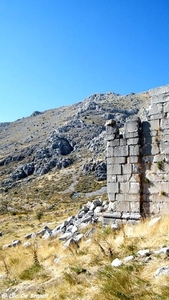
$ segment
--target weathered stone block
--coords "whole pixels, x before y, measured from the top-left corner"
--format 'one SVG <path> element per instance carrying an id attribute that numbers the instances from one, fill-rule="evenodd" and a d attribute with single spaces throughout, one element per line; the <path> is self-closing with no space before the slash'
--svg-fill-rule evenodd
<path id="1" fill-rule="evenodd" d="M 122 157 L 118 156 L 120 157 L 116 157 L 112 158 L 112 163 L 117 164 L 125 164 L 127 160 L 127 158 L 123 156 Z"/>
<path id="2" fill-rule="evenodd" d="M 160 104 L 156 104 L 155 106 L 151 106 L 151 107 L 148 112 L 148 116 L 150 116 L 158 114 L 163 113 L 163 106 L 160 102 Z"/>
<path id="3" fill-rule="evenodd" d="M 108 184 L 107 189 L 108 193 L 118 193 L 119 191 L 119 183 L 117 182 L 108 182 Z"/>
<path id="4" fill-rule="evenodd" d="M 169 111 L 169 102 L 168 102 L 164 104 L 164 113 L 168 113 Z"/>
<path id="5" fill-rule="evenodd" d="M 150 123 L 150 128 L 151 132 L 153 130 L 158 130 L 159 128 L 159 120 L 152 120 L 148 123 Z"/>
<path id="6" fill-rule="evenodd" d="M 121 145 L 120 144 L 119 139 L 115 139 L 111 141 L 108 141 L 107 143 L 107 147 L 113 147 Z"/>
<path id="7" fill-rule="evenodd" d="M 125 194 L 125 201 L 130 202 L 140 202 L 140 194 Z"/>
<path id="8" fill-rule="evenodd" d="M 134 211 L 130 213 L 130 219 L 136 220 L 140 220 L 141 218 L 141 216 L 138 210 L 138 212 L 133 212 L 137 209 L 131 209 L 131 211 Z M 132 203 L 129 204 L 132 205 Z"/>
<path id="9" fill-rule="evenodd" d="M 130 145 L 129 148 L 129 155 L 132 156 L 139 156 L 140 152 L 140 146 L 139 145 L 135 145 L 135 146 Z"/>
<path id="10" fill-rule="evenodd" d="M 120 142 L 120 146 L 124 146 L 127 145 L 127 140 L 125 139 L 120 138 L 119 140 Z"/>
<path id="11" fill-rule="evenodd" d="M 139 163 L 140 161 L 140 157 L 138 156 L 129 156 L 127 159 L 127 163 L 131 164 L 135 163 Z"/>
<path id="12" fill-rule="evenodd" d="M 116 211 L 123 212 L 124 211 L 125 212 L 129 212 L 130 208 L 129 207 L 129 202 L 127 201 L 116 201 L 115 206 Z"/>
<path id="13" fill-rule="evenodd" d="M 114 154 L 115 158 L 117 155 L 118 157 L 121 156 L 128 156 L 128 146 L 126 145 L 127 146 L 123 146 L 115 147 L 114 150 Z"/>
<path id="14" fill-rule="evenodd" d="M 158 120 L 164 118 L 164 115 L 166 114 L 162 113 L 157 113 L 159 114 L 155 114 L 148 117 L 150 118 L 147 118 L 151 121 L 152 120 Z"/>
<path id="15" fill-rule="evenodd" d="M 124 182 L 129 181 L 129 180 L 131 176 L 130 174 L 126 174 L 124 175 L 117 175 L 117 181 L 120 182 Z"/>
<path id="16" fill-rule="evenodd" d="M 161 121 L 161 125 L 160 126 L 163 131 L 164 128 L 164 130 L 169 128 L 169 118 L 163 118 Z"/>
<path id="17" fill-rule="evenodd" d="M 130 186 L 129 191 L 130 194 L 135 194 L 140 193 L 140 183 L 134 182 L 130 182 Z"/>
<path id="18" fill-rule="evenodd" d="M 122 214 L 122 218 L 124 219 L 128 219 L 126 220 L 130 219 L 130 213 L 128 212 L 123 212 Z"/>
<path id="19" fill-rule="evenodd" d="M 132 164 L 132 173 L 135 174 L 140 174 L 141 168 L 140 164 L 139 163 L 137 164 Z"/>
<path id="20" fill-rule="evenodd" d="M 110 206 L 110 203 L 114 203 L 116 195 L 114 194 L 116 193 L 108 193 L 108 197 L 110 202 L 109 204 Z M 114 207 L 113 204 L 111 204 L 112 206 L 113 207 Z"/>
<path id="21" fill-rule="evenodd" d="M 153 104 L 160 103 L 168 102 L 169 100 L 169 93 L 161 93 L 163 94 L 155 95 L 152 97 L 152 102 Z"/>
<path id="22" fill-rule="evenodd" d="M 119 133 L 119 127 L 115 124 L 112 126 L 106 126 L 106 134 L 109 135 L 115 134 Z"/>
<path id="23" fill-rule="evenodd" d="M 116 164 L 112 165 L 107 165 L 107 174 L 114 175 L 121 175 L 122 174 L 121 171 L 121 164 Z"/>
<path id="24" fill-rule="evenodd" d="M 132 176 L 131 176 L 129 181 L 132 182 L 138 182 L 139 184 L 140 180 L 140 174 L 132 174 Z"/>
<path id="25" fill-rule="evenodd" d="M 151 154 L 154 155 L 159 154 L 160 151 L 159 146 L 157 143 L 153 143 L 152 145 Z"/>
<path id="26" fill-rule="evenodd" d="M 139 143 L 139 138 L 129 138 L 131 139 L 127 139 L 127 144 L 130 145 L 138 145 Z"/>
<path id="27" fill-rule="evenodd" d="M 139 137 L 139 132 L 137 131 L 135 132 L 125 132 L 124 136 L 126 139 L 135 138 Z"/>
<path id="28" fill-rule="evenodd" d="M 162 142 L 160 146 L 161 146 L 161 154 L 169 155 L 169 142 Z"/>
<path id="29" fill-rule="evenodd" d="M 122 165 L 122 173 L 123 175 L 128 174 L 130 174 L 131 176 L 132 170 L 132 165 L 130 164 L 126 164 Z"/>
<path id="30" fill-rule="evenodd" d="M 122 182 L 121 182 L 119 186 L 119 191 L 123 194 L 125 194 L 129 192 L 129 182 L 124 182 L 126 183 Z"/>
<path id="31" fill-rule="evenodd" d="M 113 157 L 114 155 L 114 148 L 112 147 L 107 147 L 107 157 Z"/>
<path id="32" fill-rule="evenodd" d="M 117 176 L 116 175 L 108 174 L 107 175 L 107 182 L 117 182 Z"/>
<path id="33" fill-rule="evenodd" d="M 106 135 L 106 137 L 107 141 L 111 141 L 115 139 L 116 135 L 114 134 L 110 134 L 112 135 Z"/>
<path id="34" fill-rule="evenodd" d="M 116 194 L 116 200 L 119 201 L 124 201 L 125 199 L 125 198 L 124 194 Z"/>
<path id="35" fill-rule="evenodd" d="M 126 134 L 127 132 L 130 133 L 138 132 L 139 125 L 137 121 L 129 121 L 127 120 L 124 127 L 125 129 Z"/>

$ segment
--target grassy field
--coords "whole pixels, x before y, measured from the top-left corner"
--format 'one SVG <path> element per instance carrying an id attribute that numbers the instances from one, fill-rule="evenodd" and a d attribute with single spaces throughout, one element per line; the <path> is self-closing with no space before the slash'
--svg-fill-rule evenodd
<path id="1" fill-rule="evenodd" d="M 16 299 L 20 299 L 24 294 L 27 299 L 35 299 L 40 296 L 50 300 L 55 299 L 81 299 L 88 300 L 101 299 L 105 300 L 120 299 L 131 299 L 135 300 L 146 299 L 169 299 L 169 293 L 168 288 L 169 280 L 169 276 L 160 276 L 155 279 L 154 274 L 157 268 L 163 266 L 169 266 L 169 258 L 167 254 L 155 255 L 154 253 L 146 263 L 144 258 L 138 256 L 137 251 L 141 249 L 150 249 L 150 251 L 156 250 L 162 247 L 169 245 L 169 220 L 168 216 L 164 216 L 159 222 L 152 226 L 149 225 L 149 220 L 143 221 L 136 225 L 125 225 L 115 231 L 108 227 L 103 228 L 100 223 L 96 225 L 94 234 L 90 237 L 83 238 L 78 246 L 72 245 L 68 248 L 64 249 L 62 242 L 55 238 L 48 240 L 43 240 L 39 237 L 31 240 L 31 247 L 25 248 L 21 245 L 15 247 L 2 250 L 2 246 L 10 242 L 15 239 L 20 239 L 24 241 L 24 235 L 31 232 L 36 232 L 46 225 L 53 228 L 68 216 L 67 212 L 61 216 L 57 216 L 54 212 L 42 216 L 40 222 L 32 212 L 28 215 L 14 215 L 3 215 L 0 219 L 1 228 L 3 235 L 0 239 L 0 291 L 5 292 L 10 296 L 12 292 L 15 294 Z M 111 265 L 112 260 L 116 258 L 123 259 L 129 255 L 134 255 L 135 259 L 117 268 L 113 268 Z M 91 225 L 83 230 L 85 232 L 93 226 Z"/>

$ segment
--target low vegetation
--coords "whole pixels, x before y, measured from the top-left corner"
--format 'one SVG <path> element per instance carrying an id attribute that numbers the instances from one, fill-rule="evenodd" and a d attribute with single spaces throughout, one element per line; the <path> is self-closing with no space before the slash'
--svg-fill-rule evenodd
<path id="1" fill-rule="evenodd" d="M 42 217 L 41 225 L 35 215 L 31 214 L 26 218 L 22 217 L 22 223 L 18 215 L 10 217 L 6 215 L 1 216 L 0 221 L 3 235 L 0 239 L 1 246 L 0 255 L 0 290 L 4 292 L 8 289 L 8 293 L 17 290 L 16 294 L 17 300 L 24 293 L 30 300 L 32 294 L 41 295 L 50 300 L 59 299 L 81 299 L 88 300 L 101 299 L 105 300 L 128 299 L 138 300 L 143 299 L 151 299 L 164 300 L 169 298 L 168 286 L 169 282 L 169 276 L 160 276 L 155 279 L 154 274 L 157 268 L 165 265 L 169 266 L 168 255 L 164 254 L 155 255 L 147 262 L 136 254 L 139 249 L 149 249 L 152 251 L 160 248 L 169 245 L 169 220 L 168 216 L 164 216 L 160 221 L 152 226 L 149 225 L 149 220 L 143 221 L 136 225 L 123 225 L 117 230 L 112 230 L 110 226 L 104 227 L 99 223 L 83 229 L 84 233 L 94 226 L 95 231 L 92 236 L 84 238 L 78 245 L 71 245 L 65 250 L 61 242 L 56 238 L 44 241 L 39 237 L 30 240 L 32 247 L 25 248 L 21 245 L 11 248 L 3 250 L 2 246 L 12 240 L 17 238 L 22 240 L 25 234 L 33 231 L 36 232 L 43 226 L 49 224 L 53 228 L 62 220 L 53 213 Z M 116 258 L 122 259 L 130 255 L 134 255 L 136 259 L 117 268 L 111 266 L 112 260 Z M 68 217 L 67 212 L 64 217 Z"/>

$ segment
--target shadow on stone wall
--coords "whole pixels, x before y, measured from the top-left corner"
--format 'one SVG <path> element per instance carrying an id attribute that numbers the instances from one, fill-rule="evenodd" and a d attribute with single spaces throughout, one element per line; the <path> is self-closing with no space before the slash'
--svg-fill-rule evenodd
<path id="1" fill-rule="evenodd" d="M 141 175 L 140 173 L 141 178 L 140 185 L 141 185 L 140 204 L 140 212 L 143 217 L 147 217 L 150 216 L 150 190 L 149 192 L 151 182 L 146 177 L 146 171 L 151 169 L 152 161 L 152 137 L 151 126 L 149 122 L 148 121 L 144 121 L 143 123 L 142 121 L 142 127 L 140 140 L 141 146 L 141 154 L 140 152 L 141 160 Z"/>

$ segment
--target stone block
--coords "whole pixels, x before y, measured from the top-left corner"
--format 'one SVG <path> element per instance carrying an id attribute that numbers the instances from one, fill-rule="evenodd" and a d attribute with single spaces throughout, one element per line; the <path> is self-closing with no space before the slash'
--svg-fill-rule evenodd
<path id="1" fill-rule="evenodd" d="M 128 154 L 128 146 L 127 145 L 125 146 L 114 147 L 114 154 L 115 158 L 117 155 L 118 157 L 121 156 L 128 156 L 129 152 Z"/>
<path id="2" fill-rule="evenodd" d="M 132 194 L 136 194 L 140 193 L 140 183 L 134 182 L 130 182 L 129 193 Z"/>
<path id="3" fill-rule="evenodd" d="M 106 134 L 109 135 L 115 134 L 119 133 L 119 127 L 115 124 L 112 126 L 106 126 Z"/>
<path id="4" fill-rule="evenodd" d="M 132 165 L 130 164 L 126 164 L 122 165 L 122 173 L 123 175 L 128 174 L 130 174 L 131 176 L 132 170 Z"/>
<path id="5" fill-rule="evenodd" d="M 139 184 L 140 180 L 140 174 L 132 174 L 132 175 L 129 180 L 131 182 L 138 182 Z"/>
<path id="6" fill-rule="evenodd" d="M 162 136 L 162 140 L 165 142 L 169 142 L 169 135 L 167 134 L 166 134 Z"/>
<path id="7" fill-rule="evenodd" d="M 119 189 L 120 193 L 125 194 L 129 192 L 129 182 L 122 182 L 120 183 L 119 184 Z"/>
<path id="8" fill-rule="evenodd" d="M 127 162 L 127 158 L 125 156 L 119 157 L 121 156 L 117 157 L 113 157 L 112 159 L 112 163 L 117 164 L 125 164 Z"/>
<path id="9" fill-rule="evenodd" d="M 169 142 L 162 142 L 160 146 L 161 146 L 161 154 L 169 155 Z"/>
<path id="10" fill-rule="evenodd" d="M 108 135 L 107 133 L 106 137 L 107 141 L 111 141 L 115 139 L 116 135 L 114 134 Z"/>
<path id="11" fill-rule="evenodd" d="M 122 218 L 124 219 L 128 219 L 126 220 L 130 219 L 130 213 L 128 212 L 123 212 L 122 214 Z"/>
<path id="12" fill-rule="evenodd" d="M 136 220 L 140 220 L 141 218 L 140 212 L 131 212 L 130 215 L 130 219 Z M 132 208 L 131 211 L 133 211 Z M 131 202 L 130 205 L 132 204 Z M 135 208 L 134 210 L 136 210 Z"/>
<path id="13" fill-rule="evenodd" d="M 169 113 L 169 102 L 168 102 L 164 104 L 164 113 Z"/>
<path id="14" fill-rule="evenodd" d="M 127 139 L 135 138 L 139 137 L 139 132 L 137 131 L 135 132 L 125 132 L 124 137 Z"/>
<path id="15" fill-rule="evenodd" d="M 150 116 L 158 114 L 163 113 L 163 106 L 161 102 L 160 104 L 154 105 L 156 106 L 151 106 L 150 110 L 149 108 L 148 116 Z"/>
<path id="16" fill-rule="evenodd" d="M 133 138 L 127 139 L 127 144 L 130 145 L 138 145 L 139 143 L 139 138 L 137 137 L 138 138 Z"/>
<path id="17" fill-rule="evenodd" d="M 150 121 L 153 120 L 158 120 L 164 118 L 165 114 L 163 113 L 157 113 L 159 114 L 155 114 L 153 115 L 148 117 L 148 121 L 149 119 Z"/>
<path id="18" fill-rule="evenodd" d="M 130 145 L 129 148 L 129 155 L 132 156 L 139 156 L 140 154 L 140 146 L 138 145 L 132 146 L 134 145 Z"/>
<path id="19" fill-rule="evenodd" d="M 107 175 L 107 182 L 117 182 L 117 176 L 116 175 L 108 174 Z"/>
<path id="20" fill-rule="evenodd" d="M 140 157 L 138 156 L 129 156 L 127 159 L 127 163 L 131 164 L 135 163 L 139 163 L 140 161 Z"/>
<path id="21" fill-rule="evenodd" d="M 107 147 L 113 147 L 121 145 L 120 144 L 120 143 L 119 139 L 115 139 L 107 142 Z"/>
<path id="22" fill-rule="evenodd" d="M 152 104 L 162 103 L 169 102 L 169 93 L 167 92 L 168 93 L 164 93 L 157 95 L 153 95 L 152 100 Z"/>
<path id="23" fill-rule="evenodd" d="M 160 126 L 159 120 L 152 120 L 148 123 L 150 123 L 150 128 L 151 132 L 153 130 L 159 130 L 159 124 Z"/>
<path id="24" fill-rule="evenodd" d="M 124 175 L 117 175 L 117 181 L 120 182 L 124 182 L 129 181 L 129 180 L 131 176 L 130 174 L 126 174 Z"/>
<path id="25" fill-rule="evenodd" d="M 122 211 L 126 212 L 129 212 L 130 208 L 129 207 L 129 202 L 127 201 L 116 201 L 115 206 L 116 211 L 124 212 Z"/>
<path id="26" fill-rule="evenodd" d="M 127 145 L 127 140 L 125 139 L 120 138 L 119 140 L 120 142 L 120 146 L 124 146 Z"/>
<path id="27" fill-rule="evenodd" d="M 140 202 L 140 194 L 125 194 L 125 201 L 130 202 Z"/>
<path id="28" fill-rule="evenodd" d="M 125 199 L 125 198 L 124 194 L 116 194 L 116 200 L 119 201 L 124 201 Z"/>
<path id="29" fill-rule="evenodd" d="M 107 174 L 114 175 L 121 175 L 122 174 L 121 171 L 121 164 L 116 164 L 112 165 L 107 165 Z"/>
<path id="30" fill-rule="evenodd" d="M 160 126 L 162 130 L 168 129 L 169 127 L 169 118 L 163 118 L 161 121 L 161 122 Z"/>
<path id="31" fill-rule="evenodd" d="M 119 191 L 119 183 L 117 182 L 108 182 L 107 188 L 107 192 L 110 193 L 118 193 Z"/>
<path id="32" fill-rule="evenodd" d="M 154 157 L 153 162 L 156 163 L 162 161 L 164 161 L 165 157 L 165 155 L 163 154 L 156 154 L 158 155 L 154 155 Z"/>
<path id="33" fill-rule="evenodd" d="M 139 163 L 137 164 L 132 164 L 132 173 L 135 174 L 140 174 L 141 168 L 140 164 Z"/>
<path id="34" fill-rule="evenodd" d="M 114 155 L 114 148 L 112 147 L 107 147 L 107 157 L 113 157 Z"/>
<path id="35" fill-rule="evenodd" d="M 124 126 L 126 134 L 127 132 L 130 133 L 138 132 L 139 125 L 137 121 L 130 121 L 126 120 L 125 126 Z"/>
<path id="36" fill-rule="evenodd" d="M 152 145 L 151 154 L 154 155 L 159 154 L 160 150 L 159 147 L 157 143 L 153 143 Z"/>

